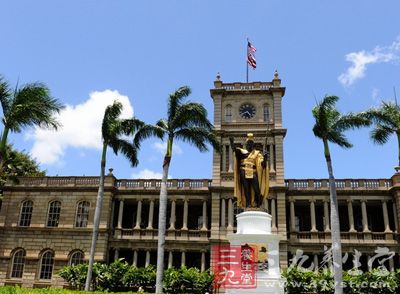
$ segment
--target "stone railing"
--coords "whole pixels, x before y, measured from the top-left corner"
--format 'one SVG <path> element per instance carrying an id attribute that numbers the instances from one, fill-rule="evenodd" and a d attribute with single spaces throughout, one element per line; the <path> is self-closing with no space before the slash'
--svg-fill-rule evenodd
<path id="1" fill-rule="evenodd" d="M 148 180 L 146 179 L 136 179 L 132 180 L 116 180 L 116 187 L 119 189 L 161 189 L 161 180 L 155 179 Z M 200 179 L 196 180 L 188 179 L 172 179 L 167 181 L 167 188 L 174 189 L 203 189 L 201 188 L 207 189 L 211 184 L 211 180 L 207 179 Z"/>
<path id="2" fill-rule="evenodd" d="M 43 187 L 68 187 L 99 186 L 99 177 L 75 177 L 24 177 L 18 178 L 19 182 L 17 186 L 27 186 L 34 187 L 32 186 Z M 7 183 L 8 186 L 15 184 Z"/>
<path id="3" fill-rule="evenodd" d="M 372 189 L 387 190 L 392 187 L 392 181 L 389 179 L 336 179 L 335 184 L 337 189 Z M 329 189 L 329 179 L 306 179 L 302 180 L 294 179 L 285 180 L 286 188 L 297 190 L 310 189 L 308 190 L 323 189 Z"/>
<path id="4" fill-rule="evenodd" d="M 115 228 L 114 233 L 114 238 L 117 239 L 155 240 L 157 240 L 158 234 L 158 229 L 124 229 L 126 228 L 121 229 Z M 186 240 L 193 241 L 197 240 L 201 241 L 207 240 L 210 236 L 210 230 L 166 230 L 166 240 Z"/>
<path id="5" fill-rule="evenodd" d="M 343 243 L 350 243 L 367 242 L 382 241 L 395 242 L 392 240 L 396 240 L 397 234 L 393 232 L 341 232 L 341 239 Z M 317 241 L 324 242 L 331 239 L 331 233 L 321 232 L 299 231 L 301 232 L 290 232 L 290 236 L 295 239 L 313 242 Z"/>
<path id="6" fill-rule="evenodd" d="M 37 187 L 97 187 L 99 184 L 99 177 L 20 177 L 18 185 L 7 183 L 8 186 Z M 114 186 L 120 189 L 160 189 L 161 185 L 161 180 L 157 179 L 127 179 L 117 180 L 112 177 L 105 177 L 105 187 L 110 187 Z M 207 189 L 211 184 L 211 180 L 207 179 L 172 179 L 167 181 L 167 188 L 174 189 Z"/>
<path id="7" fill-rule="evenodd" d="M 223 83 L 221 87 L 223 89 L 231 91 L 238 90 L 268 90 L 268 89 L 273 87 L 273 83 L 271 82 L 263 82 L 243 83 L 237 82 L 235 83 Z"/>

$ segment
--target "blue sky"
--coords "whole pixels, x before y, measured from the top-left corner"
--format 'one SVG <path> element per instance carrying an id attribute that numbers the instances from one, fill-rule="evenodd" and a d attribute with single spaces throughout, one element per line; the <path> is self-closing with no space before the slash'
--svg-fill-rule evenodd
<path id="1" fill-rule="evenodd" d="M 400 93 L 400 20 L 398 16 L 400 5 L 398 1 L 248 1 L 88 1 L 9 1 L 0 2 L 1 18 L 0 72 L 11 84 L 41 81 L 49 86 L 53 95 L 68 105 L 61 118 L 65 129 L 58 134 L 31 129 L 10 136 L 10 141 L 18 148 L 32 153 L 50 175 L 99 175 L 100 144 L 100 124 L 105 106 L 117 96 L 125 104 L 125 116 L 135 115 L 150 124 L 165 116 L 168 94 L 184 84 L 193 88 L 190 99 L 204 104 L 212 117 L 213 107 L 209 92 L 218 71 L 224 82 L 245 81 L 245 61 L 246 37 L 250 38 L 257 49 L 257 69 L 250 72 L 250 81 L 270 81 L 276 68 L 287 91 L 283 101 L 283 125 L 288 129 L 284 147 L 285 178 L 327 178 L 322 145 L 313 135 L 311 109 L 326 93 L 341 96 L 338 106 L 342 112 L 360 111 L 379 104 L 381 99 L 393 99 L 393 86 Z M 394 137 L 384 146 L 376 146 L 368 138 L 369 129 L 347 133 L 355 147 L 349 150 L 332 147 L 335 177 L 340 178 L 385 178 L 392 176 L 397 160 L 397 143 Z M 109 152 L 108 163 L 118 178 L 160 175 L 163 155 L 161 142 L 151 140 L 144 144 L 140 153 L 140 165 L 133 169 L 122 156 L 116 157 Z M 174 178 L 209 178 L 211 174 L 211 153 L 202 154 L 186 144 L 177 142 L 170 172 Z"/>

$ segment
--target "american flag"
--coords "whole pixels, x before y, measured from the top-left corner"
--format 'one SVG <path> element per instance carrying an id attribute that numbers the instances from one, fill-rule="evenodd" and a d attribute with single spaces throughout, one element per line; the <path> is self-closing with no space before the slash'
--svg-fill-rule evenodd
<path id="1" fill-rule="evenodd" d="M 247 53 L 247 62 L 254 70 L 256 67 L 256 62 L 255 55 L 256 49 L 248 40 Z"/>

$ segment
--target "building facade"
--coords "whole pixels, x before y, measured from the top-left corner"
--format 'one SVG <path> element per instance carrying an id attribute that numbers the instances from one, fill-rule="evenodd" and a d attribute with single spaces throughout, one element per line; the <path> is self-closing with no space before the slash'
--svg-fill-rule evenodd
<path id="1" fill-rule="evenodd" d="M 282 100 L 285 90 L 276 71 L 272 82 L 234 83 L 223 83 L 218 75 L 210 92 L 214 103 L 214 124 L 222 146 L 222 153 L 213 153 L 212 179 L 168 179 L 168 214 L 165 262 L 166 267 L 193 266 L 205 271 L 210 266 L 212 245 L 227 244 L 227 233 L 235 232 L 235 215 L 240 212 L 233 196 L 233 156 L 229 144 L 229 138 L 233 136 L 235 145 L 243 144 L 248 132 L 253 132 L 257 149 L 269 151 L 270 193 L 263 206 L 272 216 L 272 230 L 280 236 L 280 259 L 282 268 L 286 268 L 291 260 L 296 260 L 306 267 L 313 267 L 325 263 L 331 242 L 329 215 L 329 185 L 327 179 L 284 179 L 283 147 L 286 130 L 283 126 L 282 115 Z M 56 274 L 63 266 L 87 261 L 89 254 L 99 177 L 44 177 L 40 178 L 21 178 L 19 185 L 6 185 L 0 212 L 0 285 L 20 285 L 28 287 L 65 286 L 64 281 Z M 399 266 L 399 251 L 398 224 L 400 220 L 400 174 L 395 174 L 389 179 L 338 179 L 336 183 L 338 194 L 344 268 L 350 270 L 358 259 L 362 270 L 383 265 L 392 270 Z M 109 262 L 122 257 L 130 263 L 139 267 L 156 263 L 157 251 L 158 201 L 160 180 L 131 179 L 115 179 L 111 169 L 105 180 L 105 192 L 95 260 Z M 388 257 L 385 261 L 375 259 L 377 252 Z"/>

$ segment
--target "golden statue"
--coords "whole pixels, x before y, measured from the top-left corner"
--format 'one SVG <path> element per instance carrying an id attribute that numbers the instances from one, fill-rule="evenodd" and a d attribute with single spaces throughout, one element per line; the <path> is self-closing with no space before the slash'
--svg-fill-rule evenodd
<path id="1" fill-rule="evenodd" d="M 263 154 L 254 148 L 254 138 L 252 133 L 249 133 L 246 140 L 245 149 L 236 147 L 235 149 L 233 137 L 229 137 L 231 147 L 234 152 L 234 195 L 237 199 L 237 205 L 242 208 L 261 207 L 264 199 L 268 198 L 269 186 L 269 169 L 267 159 L 269 154 L 265 153 Z"/>

